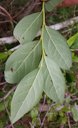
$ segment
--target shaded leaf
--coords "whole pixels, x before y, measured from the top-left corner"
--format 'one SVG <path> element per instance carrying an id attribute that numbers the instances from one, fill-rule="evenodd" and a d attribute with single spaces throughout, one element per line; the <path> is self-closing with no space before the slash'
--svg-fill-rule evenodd
<path id="1" fill-rule="evenodd" d="M 75 104 L 73 108 L 72 107 L 72 112 L 74 120 L 77 121 L 78 121 L 78 105 Z"/>
<path id="2" fill-rule="evenodd" d="M 41 58 L 41 46 L 40 42 L 36 41 L 35 42 L 29 43 L 26 44 L 22 46 L 13 53 L 9 58 L 6 63 L 5 70 L 5 78 L 8 83 L 17 83 L 28 73 L 36 68 L 37 68 L 38 64 L 39 65 Z"/>
<path id="3" fill-rule="evenodd" d="M 49 0 L 49 1 L 45 3 L 45 7 L 47 11 L 52 11 L 57 5 L 63 1 L 64 0 Z"/>
<path id="4" fill-rule="evenodd" d="M 48 76 L 47 74 L 47 78 L 45 82 L 45 93 L 52 99 L 57 102 L 63 102 L 64 98 L 65 88 L 65 80 L 63 75 L 58 66 L 55 62 L 50 59 L 46 57 L 45 60 L 46 64 L 49 74 Z"/>
<path id="5" fill-rule="evenodd" d="M 14 30 L 14 35 L 17 40 L 21 43 L 26 43 L 32 41 L 35 37 L 40 28 L 42 24 L 42 12 L 38 13 L 35 13 L 27 16 L 22 19 L 16 26 Z"/>
<path id="6" fill-rule="evenodd" d="M 58 32 L 46 26 L 44 30 L 43 41 L 44 48 L 46 55 L 56 62 L 59 66 L 60 68 L 65 69 L 69 69 L 70 68 L 72 64 L 72 60 L 71 53 L 67 44 L 66 45 L 66 41 L 64 37 Z"/>

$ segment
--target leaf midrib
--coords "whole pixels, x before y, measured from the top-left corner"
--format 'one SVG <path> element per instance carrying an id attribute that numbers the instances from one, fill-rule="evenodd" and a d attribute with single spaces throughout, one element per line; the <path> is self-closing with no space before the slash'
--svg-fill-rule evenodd
<path id="1" fill-rule="evenodd" d="M 26 98 L 29 94 L 32 89 L 33 87 L 34 89 L 34 83 L 39 73 L 40 69 L 39 70 L 33 82 L 31 87 L 30 88 L 28 93 L 24 99 L 24 101 L 23 101 L 21 106 L 20 107 L 18 112 L 16 113 L 15 118 L 17 118 L 17 116 L 18 116 L 20 111 L 26 100 L 25 101 Z M 14 118 L 14 120 L 15 120 L 15 119 Z"/>
<path id="2" fill-rule="evenodd" d="M 28 52 L 28 54 L 23 61 L 20 66 L 19 66 L 14 74 L 16 74 L 23 64 L 26 60 L 27 58 L 28 60 L 28 58 L 36 48 L 40 43 L 40 41 L 38 42 L 37 43 L 34 47 L 30 52 L 29 54 Z"/>
<path id="3" fill-rule="evenodd" d="M 28 81 L 32 79 L 33 77 L 32 75 L 32 77 L 27 79 Z M 21 95 L 25 94 L 23 92 L 19 94 L 19 95 L 23 94 Z M 18 106 L 18 101 L 17 104 Z M 17 89 L 18 89 L 18 88 L 17 87 Z"/>
<path id="4" fill-rule="evenodd" d="M 45 59 L 46 65 L 50 76 L 54 86 L 56 93 L 57 94 L 58 94 L 57 89 L 52 78 L 50 74 L 50 72 L 48 68 L 47 62 L 46 61 L 46 57 Z M 60 102 L 60 98 L 58 98 L 59 100 Z M 56 96 L 59 97 L 59 95 Z"/>
<path id="5" fill-rule="evenodd" d="M 55 87 L 52 79 L 49 72 L 48 67 L 47 68 L 49 75 L 50 79 L 52 80 L 51 85 L 52 85 L 54 86 L 53 87 L 56 93 L 58 101 L 59 101 L 59 100 Z M 46 65 L 47 67 L 47 64 Z M 50 91 L 51 91 L 51 90 L 50 89 Z M 52 87 L 52 86 L 51 86 L 51 87 Z"/>

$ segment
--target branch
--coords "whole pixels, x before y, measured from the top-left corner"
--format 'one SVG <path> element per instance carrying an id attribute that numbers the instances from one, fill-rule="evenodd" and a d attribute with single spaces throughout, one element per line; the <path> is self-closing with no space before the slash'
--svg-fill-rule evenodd
<path id="1" fill-rule="evenodd" d="M 11 95 L 14 90 L 15 92 L 16 86 L 14 86 L 4 97 L 0 98 L 0 102 L 4 101 Z"/>
<path id="2" fill-rule="evenodd" d="M 51 28 L 56 30 L 60 30 L 72 25 L 75 25 L 73 24 L 78 23 L 78 16 L 76 17 L 75 17 L 60 23 L 58 23 L 54 25 L 48 26 Z M 16 43 L 18 41 L 12 36 L 10 37 L 8 37 L 0 38 L 0 44 L 9 44 Z M 39 31 L 38 36 L 40 33 Z"/>
<path id="3" fill-rule="evenodd" d="M 9 44 L 16 43 L 18 41 L 12 36 L 10 37 L 8 37 L 0 38 L 0 42 L 1 46 L 3 44 Z"/>
<path id="4" fill-rule="evenodd" d="M 35 0 L 31 0 L 29 1 L 28 1 L 24 7 L 23 7 L 21 11 L 18 11 L 20 12 L 16 14 L 13 18 L 14 19 L 17 17 L 21 18 L 20 19 L 27 15 L 29 15 L 33 10 L 38 2 L 36 1 L 38 0 L 33 1 Z M 35 3 L 35 4 L 34 5 L 34 3 Z"/>
<path id="5" fill-rule="evenodd" d="M 47 111 L 43 119 L 41 124 L 41 128 L 43 127 L 45 121 L 48 114 L 52 107 L 53 107 L 57 104 L 53 103 L 52 103 L 47 110 Z"/>
<path id="6" fill-rule="evenodd" d="M 76 23 L 78 23 L 78 15 L 77 17 L 71 18 L 70 19 L 60 23 L 50 26 L 50 28 L 54 28 L 52 29 L 58 30 L 63 29 L 67 27 L 75 24 Z"/>

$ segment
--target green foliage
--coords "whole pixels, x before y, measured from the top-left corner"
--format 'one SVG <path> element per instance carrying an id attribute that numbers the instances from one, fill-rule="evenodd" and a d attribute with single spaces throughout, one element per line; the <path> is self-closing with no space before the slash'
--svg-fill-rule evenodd
<path id="1" fill-rule="evenodd" d="M 68 41 L 67 40 L 68 44 L 71 48 L 74 48 L 74 46 L 77 48 L 78 48 L 78 33 L 77 33 L 68 39 Z M 77 45 L 75 46 L 75 45 Z M 76 46 L 77 46 L 77 47 Z"/>
<path id="2" fill-rule="evenodd" d="M 78 105 L 75 104 L 72 109 L 73 119 L 76 121 L 78 121 Z"/>
<path id="3" fill-rule="evenodd" d="M 19 42 L 22 43 L 26 43 L 32 41 L 35 37 L 40 28 L 42 24 L 42 12 L 38 13 L 35 13 L 25 17 L 18 23 L 14 30 L 14 35 Z"/>
<path id="4" fill-rule="evenodd" d="M 5 107 L 4 102 L 1 102 L 0 105 L 0 112 L 4 111 L 5 109 Z M 6 106 L 8 106 L 8 102 L 5 102 Z"/>
<path id="5" fill-rule="evenodd" d="M 5 78 L 7 82 L 12 83 L 18 83 L 25 75 L 33 70 L 38 66 L 41 59 L 41 45 L 40 41 L 35 41 L 33 42 L 27 43 L 23 45 L 18 49 L 11 55 L 6 63 L 5 72 Z M 32 63 L 31 61 L 32 59 Z"/>
<path id="6" fill-rule="evenodd" d="M 75 35 L 71 36 L 68 40 L 67 42 L 68 42 L 68 44 L 70 47 L 74 51 L 72 52 L 72 59 L 73 61 L 76 64 L 78 63 L 78 55 L 77 54 L 75 54 L 75 51 L 78 49 L 78 33 L 76 33 Z M 76 121 L 77 122 L 78 121 L 78 105 L 75 103 L 75 105 L 71 108 L 72 116 L 73 116 L 74 121 Z M 75 95 L 77 93 L 77 89 L 74 84 L 71 83 L 71 85 L 70 85 L 69 89 L 70 89 L 70 92 L 74 93 L 75 92 Z M 70 75 L 72 76 L 70 76 L 71 77 L 71 81 L 70 82 L 74 82 L 75 81 L 75 76 L 74 73 L 73 74 L 71 73 Z M 74 65 L 74 69 L 77 72 L 77 69 L 75 69 L 76 68 L 76 65 Z M 69 76 L 66 77 L 69 78 Z M 69 82 L 69 81 L 68 82 Z M 68 102 L 69 103 L 69 102 Z M 78 126 L 77 127 L 78 127 Z"/>
<path id="7" fill-rule="evenodd" d="M 8 53 L 0 53 L 0 61 L 3 60 L 3 61 L 6 60 L 7 56 L 8 58 Z"/>
<path id="8" fill-rule="evenodd" d="M 67 42 L 71 49 L 74 51 L 78 49 L 78 33 L 76 33 L 76 34 L 70 37 Z M 73 63 L 74 62 L 78 62 L 78 57 L 73 51 L 72 56 Z"/>
<path id="9" fill-rule="evenodd" d="M 73 62 L 77 62 L 78 64 L 78 56 L 73 53 L 72 56 L 72 58 Z"/>
<path id="10" fill-rule="evenodd" d="M 37 118 L 38 114 L 38 108 L 34 108 L 31 112 L 32 113 L 30 113 L 32 118 Z"/>
<path id="11" fill-rule="evenodd" d="M 38 71 L 38 69 L 30 73 L 26 76 L 21 81 L 17 88 L 12 100 L 11 107 L 11 119 L 13 123 L 17 121 L 21 117 L 30 110 L 39 102 L 43 89 L 44 82 L 43 75 L 43 74 L 45 70 L 43 72 L 42 68 L 44 67 L 41 67 Z M 18 104 L 17 102 L 18 100 Z"/>
<path id="12" fill-rule="evenodd" d="M 63 103 L 64 99 L 65 87 L 65 80 L 62 72 L 61 69 L 67 70 L 71 68 L 72 62 L 71 57 L 71 53 L 69 49 L 65 39 L 64 38 L 60 33 L 46 26 L 45 19 L 45 2 L 42 2 L 42 10 L 41 12 L 30 15 L 24 18 L 19 22 L 15 28 L 14 33 L 15 36 L 18 41 L 22 44 L 19 49 L 14 52 L 9 58 L 6 63 L 5 70 L 5 77 L 6 81 L 13 84 L 14 83 L 19 83 L 17 88 L 14 94 L 11 104 L 11 119 L 12 123 L 14 123 L 24 115 L 24 114 L 29 112 L 39 101 L 42 95 L 43 91 L 47 94 L 48 97 L 54 101 L 61 103 Z M 41 26 L 42 26 L 40 38 L 40 40 L 34 40 L 36 36 L 38 31 L 39 31 Z M 54 7 L 61 1 L 56 0 L 52 1 L 54 2 L 53 7 Z"/>
<path id="13" fill-rule="evenodd" d="M 54 7 L 58 5 L 58 3 L 62 2 L 64 0 L 49 0 L 49 1 L 45 3 L 45 7 L 48 12 L 52 11 L 54 8 Z"/>
<path id="14" fill-rule="evenodd" d="M 46 82 L 48 78 L 48 82 L 46 85 L 45 83 L 45 93 L 52 99 L 57 102 L 62 102 L 64 99 L 65 85 L 65 81 L 63 75 L 60 70 L 57 64 L 53 61 L 47 57 L 46 56 L 45 60 L 48 72 L 49 72 L 49 76 L 47 72 L 47 76 L 46 79 L 47 77 Z M 48 88 L 48 84 L 49 83 L 50 83 L 49 86 Z M 60 86 L 60 82 L 61 84 L 63 86 Z M 57 89 L 58 88 L 60 89 Z"/>
<path id="15" fill-rule="evenodd" d="M 62 35 L 58 32 L 48 27 L 45 27 L 44 32 L 43 40 L 44 44 L 44 48 L 47 55 L 49 57 L 53 60 L 58 64 L 60 68 L 65 69 L 69 69 L 71 66 L 71 62 L 72 62 L 71 58 L 71 54 L 69 50 L 68 45 L 67 46 L 66 41 Z"/>

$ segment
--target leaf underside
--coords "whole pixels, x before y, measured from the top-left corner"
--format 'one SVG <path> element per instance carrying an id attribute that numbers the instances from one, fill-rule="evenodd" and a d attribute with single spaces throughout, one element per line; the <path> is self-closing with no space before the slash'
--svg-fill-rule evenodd
<path id="1" fill-rule="evenodd" d="M 24 44 L 25 43 L 32 41 L 35 37 L 38 31 L 39 31 L 42 24 L 42 12 L 37 12 L 39 13 L 35 13 L 27 16 L 22 19 L 16 26 L 14 30 L 14 35 L 15 37 L 19 42 Z"/>
<path id="2" fill-rule="evenodd" d="M 63 75 L 60 69 L 56 63 L 47 57 L 45 58 L 46 68 L 47 66 L 46 76 L 44 89 L 45 93 L 49 96 L 49 98 L 56 102 L 61 103 L 62 103 L 64 99 L 65 87 L 65 80 Z"/>
<path id="3" fill-rule="evenodd" d="M 9 58 L 6 63 L 5 70 L 5 78 L 8 83 L 13 83 L 11 84 L 16 83 L 17 83 L 27 74 L 36 68 L 37 68 L 41 59 L 41 53 L 42 55 L 41 50 L 41 43 L 38 41 L 34 41 L 36 42 L 32 42 L 25 44 L 15 51 Z M 32 63 L 31 61 L 32 59 Z"/>
<path id="4" fill-rule="evenodd" d="M 37 69 L 31 72 L 22 79 L 17 88 L 14 94 L 11 105 L 11 119 L 12 123 L 14 123 L 19 119 L 26 113 L 30 111 L 39 101 L 41 97 L 43 90 L 44 83 L 44 79 L 43 75 L 45 71 L 43 67 L 39 68 L 41 69 Z"/>
<path id="5" fill-rule="evenodd" d="M 12 123 L 14 123 L 18 120 L 25 114 L 29 112 L 39 101 L 41 97 L 43 91 L 45 92 L 47 96 L 55 102 L 58 103 L 63 103 L 64 99 L 65 87 L 65 80 L 62 72 L 61 69 L 68 70 L 71 66 L 72 64 L 71 53 L 65 39 L 64 38 L 60 33 L 46 26 L 45 25 L 42 31 L 41 39 L 36 41 L 33 41 L 42 24 L 42 10 L 41 12 L 35 13 L 25 17 L 17 24 L 14 30 L 14 35 L 18 41 L 22 44 L 19 49 L 18 49 L 13 53 L 12 54 L 7 61 L 5 67 L 5 78 L 7 82 L 12 84 L 17 83 L 19 83 L 13 97 L 11 104 L 11 119 Z M 51 0 L 47 2 L 46 1 L 45 6 L 48 11 L 51 11 L 58 3 L 62 1 L 63 0 Z"/>
<path id="6" fill-rule="evenodd" d="M 72 64 L 71 53 L 67 44 L 66 45 L 66 41 L 64 37 L 58 32 L 57 31 L 50 28 L 46 26 L 44 30 L 43 41 L 44 48 L 46 55 L 56 62 L 59 66 L 60 68 L 65 69 L 69 69 L 70 68 Z"/>

